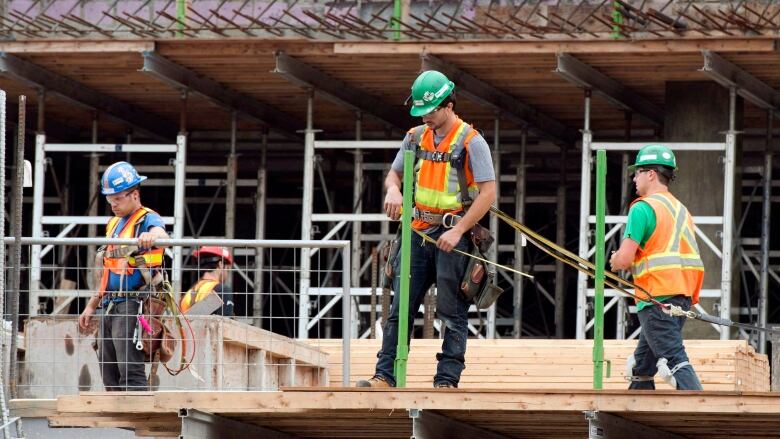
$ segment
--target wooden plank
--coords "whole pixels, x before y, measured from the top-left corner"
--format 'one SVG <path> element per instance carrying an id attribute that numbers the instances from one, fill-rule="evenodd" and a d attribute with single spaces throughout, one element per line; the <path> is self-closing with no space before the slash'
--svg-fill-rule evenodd
<path id="1" fill-rule="evenodd" d="M 47 417 L 56 414 L 57 400 L 55 399 L 13 399 L 9 401 L 9 407 L 12 416 L 31 417 Z"/>
<path id="2" fill-rule="evenodd" d="M 686 39 L 617 41 L 613 40 L 547 41 L 498 41 L 430 43 L 402 42 L 342 42 L 334 43 L 334 54 L 418 54 L 422 53 L 464 55 L 464 54 L 479 55 L 499 54 L 506 55 L 520 54 L 591 53 L 697 53 L 704 49 L 720 52 L 772 52 L 776 50 L 775 39 L 735 38 L 727 39 Z"/>
<path id="3" fill-rule="evenodd" d="M 155 43 L 148 41 L 61 41 L 35 41 L 13 42 L 4 42 L 0 43 L 0 51 L 5 52 L 18 54 L 41 53 L 76 53 L 83 54 L 106 53 L 117 53 L 126 52 L 139 53 L 143 51 L 154 50 Z"/>

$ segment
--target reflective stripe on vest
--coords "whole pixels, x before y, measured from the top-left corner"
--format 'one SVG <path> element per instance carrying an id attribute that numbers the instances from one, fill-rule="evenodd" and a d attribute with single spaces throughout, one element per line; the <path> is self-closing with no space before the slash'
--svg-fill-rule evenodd
<path id="1" fill-rule="evenodd" d="M 459 162 L 464 167 L 469 195 L 472 199 L 476 198 L 478 189 L 467 163 L 468 157 L 468 144 L 478 132 L 458 118 L 454 126 L 437 147 L 434 143 L 434 131 L 424 125 L 408 131 L 413 137 L 420 136 L 412 140 L 419 141 L 419 146 L 423 151 L 445 153 L 452 156 L 450 161 L 436 161 L 420 158 L 415 165 L 415 205 L 418 210 L 439 214 L 461 211 L 463 207 L 458 175 L 458 168 L 453 164 Z M 427 228 L 431 225 L 418 219 L 413 222 L 412 227 L 419 229 Z"/>
<path id="2" fill-rule="evenodd" d="M 664 192 L 637 199 L 633 202 L 644 201 L 650 205 L 656 215 L 656 228 L 644 247 L 638 249 L 631 267 L 634 282 L 654 296 L 675 295 L 681 294 L 693 298 L 693 304 L 697 303 L 703 280 L 704 268 L 696 241 L 692 218 L 684 205 L 668 192 Z"/>
<path id="3" fill-rule="evenodd" d="M 219 283 L 217 280 L 201 279 L 183 296 L 180 305 L 181 312 L 185 313 L 196 303 L 206 298 L 215 288 Z"/>
<path id="4" fill-rule="evenodd" d="M 103 257 L 103 272 L 99 292 L 101 296 L 107 289 L 110 272 L 122 276 L 120 275 L 130 276 L 135 272 L 134 268 L 128 265 L 126 255 L 122 255 L 124 249 L 128 247 L 124 245 L 107 245 L 105 252 L 106 255 L 113 255 Z M 122 217 L 112 217 L 107 224 L 106 229 L 106 238 L 120 238 L 127 239 L 136 237 L 136 231 L 137 227 L 148 213 L 157 213 L 152 210 L 144 207 L 141 207 L 132 214 L 125 223 L 120 231 L 115 232 Z M 136 259 L 144 259 L 146 267 L 158 267 L 162 265 L 164 249 L 152 249 L 144 254 L 136 256 Z"/>

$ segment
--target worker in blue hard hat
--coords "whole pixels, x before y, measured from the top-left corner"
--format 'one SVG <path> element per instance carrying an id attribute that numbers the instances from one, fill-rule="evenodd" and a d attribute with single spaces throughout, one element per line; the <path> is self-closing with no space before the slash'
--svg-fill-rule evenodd
<path id="1" fill-rule="evenodd" d="M 142 349 L 138 349 L 141 332 L 138 316 L 142 303 L 153 287 L 162 283 L 163 248 L 153 246 L 157 239 L 168 238 L 161 215 L 141 204 L 140 185 L 147 177 L 140 175 L 130 163 L 122 161 L 113 164 L 106 169 L 101 179 L 101 192 L 105 197 L 114 215 L 106 225 L 106 238 L 135 238 L 138 246 L 109 245 L 98 252 L 98 262 L 102 264 L 102 277 L 97 289 L 80 315 L 79 326 L 86 330 L 96 309 L 101 306 L 105 309 L 98 334 L 98 353 L 103 381 L 106 390 L 149 390 L 144 363 L 147 357 Z"/>

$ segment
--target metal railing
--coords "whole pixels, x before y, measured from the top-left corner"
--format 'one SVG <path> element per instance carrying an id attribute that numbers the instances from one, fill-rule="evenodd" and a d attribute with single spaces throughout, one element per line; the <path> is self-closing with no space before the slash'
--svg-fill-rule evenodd
<path id="1" fill-rule="evenodd" d="M 170 312 L 160 318 L 176 341 L 174 355 L 166 364 L 172 371 L 191 361 L 189 368 L 176 375 L 169 375 L 162 364 L 142 360 L 148 385 L 142 386 L 128 382 L 120 390 L 183 390 L 187 389 L 236 390 L 275 390 L 283 386 L 329 386 L 327 352 L 316 339 L 342 337 L 341 365 L 345 386 L 349 386 L 350 338 L 352 331 L 352 303 L 350 287 L 350 241 L 320 241 L 213 239 L 160 239 L 155 244 L 168 249 L 179 248 L 185 257 L 181 274 L 184 292 L 194 285 L 208 268 L 198 266 L 191 253 L 200 246 L 230 247 L 234 262 L 225 272 L 232 280 L 232 297 L 221 293 L 224 304 L 234 302 L 232 315 L 225 315 L 229 307 L 216 305 L 215 315 L 191 315 L 179 326 Z M 135 345 L 135 329 L 143 333 L 145 327 L 141 321 L 151 322 L 151 315 L 144 319 L 116 304 L 108 320 L 104 315 L 110 301 L 92 319 L 87 329 L 80 329 L 78 320 L 89 298 L 95 294 L 87 280 L 104 270 L 86 259 L 87 247 L 104 245 L 135 246 L 135 239 L 78 238 L 24 238 L 20 241 L 25 250 L 18 268 L 8 264 L 4 269 L 19 274 L 24 281 L 18 291 L 8 291 L 23 303 L 30 298 L 26 281 L 31 264 L 31 246 L 64 247 L 69 255 L 64 265 L 54 251 L 35 264 L 56 266 L 39 282 L 50 291 L 38 315 L 3 316 L 19 329 L 20 350 L 9 361 L 18 363 L 18 376 L 8 376 L 9 381 L 17 384 L 19 398 L 48 398 L 80 391 L 104 389 L 102 375 L 112 370 L 129 377 L 127 365 L 140 363 L 121 358 L 139 358 L 123 351 L 124 345 L 130 353 Z M 310 323 L 305 338 L 297 332 L 301 316 L 297 315 L 300 285 L 301 255 L 304 249 L 335 249 L 343 263 L 334 265 L 318 252 L 311 259 L 311 287 L 340 289 L 341 311 L 331 303 L 314 301 L 311 312 L 319 318 L 316 322 L 305 316 Z M 165 257 L 161 272 L 171 277 L 170 259 Z M 258 276 L 263 276 L 267 287 L 260 292 L 255 289 Z M 264 302 L 263 315 L 254 315 L 257 300 Z M 115 355 L 106 355 L 112 348 L 102 340 L 114 339 Z M 12 246 L 15 238 L 4 238 L 4 246 Z M 127 317 L 118 329 L 115 317 Z M 179 304 L 183 291 L 173 291 Z M 134 344 L 128 345 L 132 333 Z"/>

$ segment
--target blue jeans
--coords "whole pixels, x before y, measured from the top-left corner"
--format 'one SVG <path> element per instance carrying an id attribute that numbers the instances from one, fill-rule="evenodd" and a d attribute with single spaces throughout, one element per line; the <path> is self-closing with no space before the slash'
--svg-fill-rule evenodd
<path id="1" fill-rule="evenodd" d="M 640 311 L 638 315 L 642 329 L 640 335 L 638 344 L 634 354 L 636 365 L 633 369 L 634 376 L 654 376 L 657 372 L 657 362 L 659 358 L 667 358 L 668 366 L 671 370 L 678 364 L 689 360 L 683 345 L 682 329 L 686 321 L 686 317 L 672 317 L 665 313 L 657 306 L 649 306 Z M 692 366 L 687 364 L 674 373 L 678 390 L 702 390 L 702 386 Z M 691 309 L 691 298 L 679 295 L 664 302 L 679 306 L 685 310 Z M 628 389 L 647 390 L 655 389 L 654 381 L 632 381 Z"/>
<path id="2" fill-rule="evenodd" d="M 468 332 L 468 303 L 460 290 L 460 284 L 468 263 L 468 257 L 454 252 L 443 252 L 433 244 L 424 242 L 420 236 L 412 231 L 409 300 L 409 337 L 411 338 L 414 319 L 428 289 L 435 283 L 437 287 L 437 315 L 446 327 L 441 353 L 437 354 L 438 365 L 433 384 L 442 384 L 447 383 L 457 387 L 461 373 L 465 367 L 465 355 Z M 388 319 L 384 326 L 382 347 L 378 354 L 375 376 L 386 380 L 391 386 L 395 386 L 394 365 L 398 340 L 398 321 L 400 302 L 400 254 L 394 265 L 395 276 L 393 283 L 394 296 Z M 455 248 L 468 253 L 471 248 L 471 243 L 465 234 Z M 441 227 L 428 235 L 436 241 L 444 231 Z"/>

